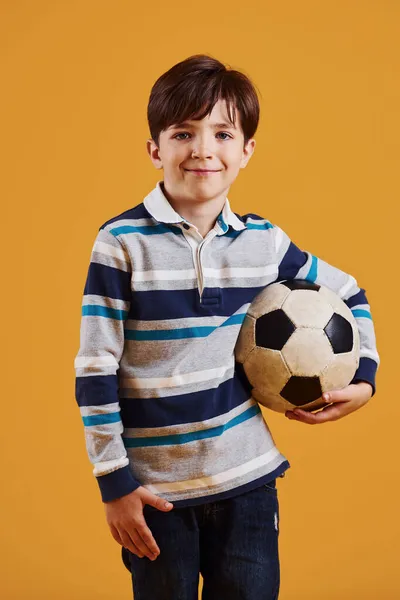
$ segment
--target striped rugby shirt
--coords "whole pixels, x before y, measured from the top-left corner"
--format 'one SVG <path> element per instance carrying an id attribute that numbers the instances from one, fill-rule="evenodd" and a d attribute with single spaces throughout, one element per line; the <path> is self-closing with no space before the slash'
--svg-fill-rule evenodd
<path id="1" fill-rule="evenodd" d="M 252 397 L 251 388 L 240 365 L 234 361 L 234 347 L 247 310 L 254 297 L 267 285 L 284 279 L 299 278 L 325 285 L 337 293 L 352 310 L 360 331 L 360 363 L 353 381 L 368 381 L 375 388 L 375 374 L 379 364 L 373 323 L 365 291 L 359 288 L 354 278 L 307 252 L 299 249 L 279 227 L 253 213 L 240 216 L 231 211 L 228 198 L 212 230 L 203 238 L 197 229 L 175 211 L 163 193 L 163 182 L 159 181 L 142 203 L 109 220 L 100 227 L 93 247 L 83 295 L 79 350 L 75 359 L 76 379 L 76 400 L 83 420 L 87 452 L 104 502 L 126 495 L 141 485 L 178 506 L 188 506 L 226 498 L 248 491 L 282 475 L 291 465 L 277 448 L 258 404 Z"/>

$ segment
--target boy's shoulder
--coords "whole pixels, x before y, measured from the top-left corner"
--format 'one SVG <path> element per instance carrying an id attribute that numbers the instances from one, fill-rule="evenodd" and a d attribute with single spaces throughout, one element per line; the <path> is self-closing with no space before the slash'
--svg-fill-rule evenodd
<path id="1" fill-rule="evenodd" d="M 125 221 L 143 219 L 149 218 L 151 216 L 146 209 L 142 201 L 141 203 L 122 212 L 115 216 L 110 218 L 101 225 L 100 224 L 99 230 L 104 229 L 109 229 L 111 225 L 112 225 L 120 221 Z"/>
<path id="2" fill-rule="evenodd" d="M 271 229 L 275 227 L 275 225 L 265 217 L 255 213 L 247 213 L 244 215 L 237 214 L 236 211 L 234 214 L 246 225 L 247 229 Z"/>

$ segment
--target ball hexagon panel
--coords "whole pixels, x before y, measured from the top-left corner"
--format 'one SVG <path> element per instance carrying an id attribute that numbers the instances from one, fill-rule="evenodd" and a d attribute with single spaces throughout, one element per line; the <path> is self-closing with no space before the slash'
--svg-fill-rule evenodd
<path id="1" fill-rule="evenodd" d="M 325 298 L 326 298 L 332 307 L 334 312 L 344 317 L 350 322 L 354 317 L 350 309 L 340 297 L 334 292 L 330 289 L 323 286 L 320 289 L 319 294 Z"/>
<path id="2" fill-rule="evenodd" d="M 257 347 L 267 348 L 277 350 L 281 350 L 295 330 L 295 326 L 283 310 L 279 309 L 260 316 L 256 321 L 255 328 L 255 342 Z"/>
<path id="3" fill-rule="evenodd" d="M 259 317 L 266 313 L 279 309 L 282 305 L 287 296 L 291 293 L 290 289 L 278 283 L 274 283 L 269 285 L 259 292 L 251 304 L 248 310 L 248 314 L 255 318 Z"/>
<path id="4" fill-rule="evenodd" d="M 293 291 L 286 299 L 283 304 L 282 308 L 290 319 L 297 327 L 324 328 L 331 318 L 333 314 L 333 309 L 328 301 L 316 291 L 303 289 Z"/>
<path id="5" fill-rule="evenodd" d="M 235 357 L 238 362 L 244 363 L 247 357 L 254 348 L 255 346 L 255 319 L 248 314 L 247 313 L 240 329 L 238 338 L 235 347 Z"/>
<path id="6" fill-rule="evenodd" d="M 349 321 L 342 316 L 336 313 L 334 313 L 324 329 L 325 333 L 331 344 L 334 353 L 337 354 L 351 352 L 354 344 L 352 327 Z"/>
<path id="7" fill-rule="evenodd" d="M 320 379 L 323 392 L 328 391 L 345 388 L 350 383 L 354 376 L 359 364 L 358 353 L 356 349 L 350 354 L 340 354 L 334 355 L 333 359 L 325 368 L 320 375 Z"/>
<path id="8" fill-rule="evenodd" d="M 291 374 L 284 360 L 280 351 L 255 347 L 248 357 L 243 366 L 247 377 L 251 384 L 262 394 L 275 393 L 283 388 L 291 376 Z"/>
<path id="9" fill-rule="evenodd" d="M 301 406 L 314 401 L 321 397 L 322 393 L 320 381 L 319 377 L 304 377 L 292 376 L 280 393 L 281 396 L 296 406 Z"/>
<path id="10" fill-rule="evenodd" d="M 284 359 L 293 375 L 310 377 L 319 375 L 322 370 L 329 364 L 333 356 L 333 352 L 330 343 L 323 330 L 306 328 L 300 328 L 295 331 L 289 339 L 282 351 Z"/>

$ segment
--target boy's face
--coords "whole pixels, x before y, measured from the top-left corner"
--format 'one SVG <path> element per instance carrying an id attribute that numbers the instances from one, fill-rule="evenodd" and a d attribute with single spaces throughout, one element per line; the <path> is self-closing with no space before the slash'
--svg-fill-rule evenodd
<path id="1" fill-rule="evenodd" d="M 155 167 L 164 171 L 164 185 L 167 191 L 174 199 L 181 200 L 205 201 L 221 197 L 226 195 L 230 186 L 237 176 L 240 169 L 245 168 L 254 150 L 256 141 L 251 138 L 244 148 L 244 136 L 241 128 L 239 112 L 236 112 L 236 128 L 229 121 L 225 101 L 218 100 L 211 113 L 201 120 L 193 120 L 183 124 L 178 123 L 161 132 L 159 139 L 159 148 L 152 139 L 147 141 L 147 149 Z M 208 171 L 199 172 L 195 169 Z"/>

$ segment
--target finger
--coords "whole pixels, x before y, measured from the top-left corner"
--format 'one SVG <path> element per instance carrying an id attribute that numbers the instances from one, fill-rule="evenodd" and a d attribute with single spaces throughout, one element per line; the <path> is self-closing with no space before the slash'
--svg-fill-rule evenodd
<path id="1" fill-rule="evenodd" d="M 148 504 L 156 509 L 161 511 L 168 512 L 172 509 L 174 505 L 170 502 L 161 497 L 154 494 L 145 489 L 141 494 L 141 498 L 144 504 Z"/>
<path id="2" fill-rule="evenodd" d="M 115 526 L 110 523 L 109 525 L 111 533 L 113 537 L 116 541 L 118 543 L 121 545 L 123 545 L 123 543 L 118 531 L 115 527 Z"/>
<path id="3" fill-rule="evenodd" d="M 354 386 L 350 385 L 340 390 L 334 390 L 327 392 L 323 394 L 323 399 L 328 402 L 339 402 L 348 400 L 353 394 L 354 390 Z"/>
<path id="4" fill-rule="evenodd" d="M 139 532 L 135 529 L 134 531 L 130 532 L 130 536 L 135 544 L 141 551 L 143 554 L 147 556 L 150 560 L 154 560 L 156 557 L 155 552 L 154 554 L 143 540 Z"/>
<path id="5" fill-rule="evenodd" d="M 344 410 L 344 404 L 332 404 L 316 413 L 307 412 L 300 409 L 296 409 L 296 412 L 287 411 L 289 412 L 288 418 L 302 422 L 308 424 L 316 424 L 336 420 L 347 414 L 348 411 Z"/>
<path id="6" fill-rule="evenodd" d="M 122 545 L 134 554 L 136 554 L 139 558 L 143 558 L 144 554 L 142 551 L 125 531 L 125 533 L 120 532 L 122 533 L 120 535 L 123 542 Z"/>
<path id="7" fill-rule="evenodd" d="M 144 520 L 142 521 L 137 528 L 137 530 L 142 539 L 148 548 L 149 548 L 150 552 L 157 555 L 160 554 L 160 550 L 153 536 L 151 531 Z"/>

